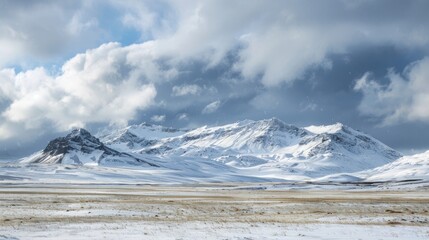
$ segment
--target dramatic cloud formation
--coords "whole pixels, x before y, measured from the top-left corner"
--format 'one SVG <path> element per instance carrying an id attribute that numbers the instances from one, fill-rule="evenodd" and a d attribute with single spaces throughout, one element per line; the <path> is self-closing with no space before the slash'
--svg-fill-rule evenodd
<path id="1" fill-rule="evenodd" d="M 248 118 L 256 119 L 277 117 L 294 124 L 326 124 L 339 121 L 356 126 L 388 141 L 393 139 L 373 127 L 379 126 L 399 134 L 408 134 L 410 128 L 417 129 L 416 122 L 427 124 L 429 119 L 424 108 L 427 98 L 425 66 L 429 55 L 428 1 L 414 0 L 405 2 L 397 0 L 359 1 L 331 0 L 322 1 L 254 0 L 159 0 L 110 0 L 18 1 L 6 0 L 0 2 L 0 133 L 1 145 L 12 138 L 31 139 L 30 133 L 38 134 L 42 132 L 57 134 L 74 126 L 99 127 L 109 124 L 135 123 L 149 121 L 180 127 L 199 126 L 203 124 L 223 123 Z M 406 133 L 391 126 L 413 123 Z M 405 69 L 402 74 L 391 71 L 384 77 L 387 68 Z M 429 143 L 429 132 L 426 137 Z"/>
<path id="2" fill-rule="evenodd" d="M 365 73 L 356 83 L 354 89 L 363 93 L 363 99 L 358 109 L 364 114 L 382 118 L 384 124 L 393 124 L 406 121 L 420 121 L 429 122 L 429 58 L 425 58 L 413 63 L 406 67 L 402 74 L 397 73 L 391 68 L 387 75 L 389 82 L 387 85 L 381 85 L 376 81 L 371 79 L 370 73 Z"/>
<path id="3" fill-rule="evenodd" d="M 63 65 L 61 74 L 57 76 L 50 76 L 43 67 L 16 74 L 11 68 L 0 71 L 0 77 L 1 81 L 0 90 L 1 101 L 9 102 L 8 107 L 4 109 L 1 115 L 0 132 L 0 138 L 7 138 L 20 133 L 26 129 L 40 129 L 47 124 L 52 124 L 56 129 L 64 131 L 73 127 L 82 127 L 92 122 L 125 124 L 136 115 L 137 111 L 145 109 L 152 104 L 156 95 L 155 85 L 151 83 L 154 79 L 162 78 L 167 79 L 169 72 L 161 72 L 154 62 L 142 65 L 139 56 L 146 54 L 142 48 L 136 49 L 132 46 L 123 48 L 118 43 L 111 43 L 78 55 Z"/>
<path id="4" fill-rule="evenodd" d="M 207 61 L 209 66 L 216 65 L 231 51 L 238 47 L 238 60 L 235 64 L 235 70 L 239 71 L 244 77 L 250 79 L 260 76 L 263 83 L 268 86 L 276 85 L 282 82 L 291 82 L 302 76 L 308 68 L 331 69 L 329 54 L 347 52 L 349 48 L 372 44 L 390 44 L 409 47 L 426 46 L 429 42 L 429 29 L 420 23 L 423 19 L 427 22 L 429 18 L 423 9 L 427 9 L 428 4 L 423 1 L 414 1 L 410 4 L 402 4 L 398 1 L 381 1 L 373 2 L 361 1 L 351 4 L 346 1 L 312 1 L 309 8 L 308 2 L 296 1 L 271 1 L 269 5 L 264 1 L 233 1 L 226 1 L 173 1 L 174 9 L 178 9 L 179 18 L 177 29 L 170 35 L 157 41 L 161 47 L 163 52 L 171 54 L 175 59 L 192 58 Z M 380 12 L 376 9 L 384 9 L 383 17 L 380 19 Z"/>

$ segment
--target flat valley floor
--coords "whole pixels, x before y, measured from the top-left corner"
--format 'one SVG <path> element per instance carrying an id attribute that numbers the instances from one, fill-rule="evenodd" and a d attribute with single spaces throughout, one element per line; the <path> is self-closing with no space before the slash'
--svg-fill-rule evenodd
<path id="1" fill-rule="evenodd" d="M 263 190 L 233 185 L 203 185 L 193 186 L 173 185 L 167 186 L 145 185 L 140 186 L 118 185 L 29 185 L 0 185 L 0 240 L 7 239 L 199 239 L 423 239 L 429 239 L 429 190 L 393 190 L 389 191 L 373 190 Z"/>

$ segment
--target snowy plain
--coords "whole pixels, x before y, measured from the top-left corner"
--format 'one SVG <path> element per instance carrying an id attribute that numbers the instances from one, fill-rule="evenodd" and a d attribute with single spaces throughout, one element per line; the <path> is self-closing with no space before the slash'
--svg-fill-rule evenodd
<path id="1" fill-rule="evenodd" d="M 109 223 L 81 224 L 47 224 L 43 229 L 36 226 L 30 226 L 23 229 L 17 229 L 15 234 L 8 234 L 0 235 L 0 240 L 37 239 L 62 239 L 66 240 L 83 239 L 130 239 L 169 239 L 173 240 L 198 239 L 250 240 L 257 239 L 288 240 L 302 239 L 303 240 L 342 240 L 346 239 L 355 240 L 368 240 L 391 239 L 427 240 L 429 236 L 427 227 L 400 226 L 402 227 L 384 226 L 348 225 L 332 224 L 291 224 L 269 223 L 252 224 L 244 223 L 208 223 L 197 222 L 175 223 L 143 222 L 127 222 L 123 223 Z"/>
<path id="2" fill-rule="evenodd" d="M 411 191 L 319 190 L 275 190 L 247 189 L 245 185 L 223 184 L 199 186 L 170 186 L 148 185 L 140 186 L 118 185 L 41 185 L 2 186 L 0 191 L 2 198 L 0 202 L 0 239 L 189 239 L 383 239 L 427 239 L 429 235 L 429 191 Z"/>

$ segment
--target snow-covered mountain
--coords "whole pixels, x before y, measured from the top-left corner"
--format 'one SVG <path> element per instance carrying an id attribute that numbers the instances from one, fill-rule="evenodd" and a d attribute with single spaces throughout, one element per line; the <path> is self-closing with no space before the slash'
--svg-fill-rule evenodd
<path id="1" fill-rule="evenodd" d="M 178 136 L 187 132 L 187 130 L 177 129 L 154 125 L 146 123 L 143 123 L 139 125 L 132 125 L 124 128 L 116 129 L 105 129 L 99 133 L 97 135 L 102 142 L 118 149 L 132 150 L 141 148 L 155 144 L 159 139 L 171 137 Z"/>
<path id="2" fill-rule="evenodd" d="M 138 166 L 140 170 L 157 166 L 156 174 L 149 178 L 174 179 L 180 182 L 186 182 L 190 179 L 197 181 L 262 181 L 291 180 L 311 180 L 334 174 L 365 172 L 389 164 L 403 155 L 370 136 L 339 123 L 326 126 L 311 126 L 303 128 L 287 124 L 276 118 L 258 121 L 247 120 L 225 125 L 212 127 L 205 126 L 191 130 L 174 129 L 145 123 L 124 128 L 103 130 L 95 137 L 85 130 L 81 129 L 73 130 L 68 136 L 52 140 L 44 150 L 21 161 L 25 163 L 39 163 L 108 166 L 125 166 L 130 169 Z"/>
<path id="3" fill-rule="evenodd" d="M 387 164 L 365 172 L 367 182 L 368 181 L 389 181 L 412 180 L 429 180 L 429 151 L 411 156 L 405 156 L 397 160 Z"/>
<path id="4" fill-rule="evenodd" d="M 313 126 L 302 128 L 287 124 L 275 118 L 266 120 L 256 121 L 248 120 L 222 126 L 212 127 L 203 127 L 188 131 L 169 129 L 151 125 L 142 125 L 130 127 L 117 131 L 110 135 L 103 135 L 102 140 L 109 146 L 119 151 L 127 151 L 146 156 L 155 156 L 163 158 L 192 158 L 209 159 L 233 167 L 244 170 L 249 174 L 267 177 L 286 178 L 292 175 L 300 175 L 312 177 L 318 177 L 339 172 L 356 172 L 380 166 L 390 162 L 402 156 L 399 152 L 395 151 L 374 138 L 339 123 L 327 126 Z M 151 133 L 147 135 L 143 134 L 133 134 L 133 137 L 129 137 L 130 130 L 141 133 Z"/>
<path id="5" fill-rule="evenodd" d="M 65 137 L 60 137 L 50 141 L 46 148 L 42 151 L 22 160 L 25 163 L 38 163 L 53 164 L 57 163 L 79 165 L 103 165 L 110 166 L 133 165 L 142 165 L 154 167 L 158 165 L 149 162 L 138 157 L 136 157 L 129 153 L 120 152 L 108 147 L 87 131 L 83 129 L 75 129 Z"/>

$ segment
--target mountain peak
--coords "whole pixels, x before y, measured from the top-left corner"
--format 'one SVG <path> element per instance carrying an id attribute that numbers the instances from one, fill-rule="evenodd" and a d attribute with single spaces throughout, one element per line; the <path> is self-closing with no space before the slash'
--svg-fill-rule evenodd
<path id="1" fill-rule="evenodd" d="M 25 163 L 39 163 L 58 164 L 56 163 L 82 165 L 89 164 L 93 165 L 104 164 L 104 165 L 109 164 L 117 165 L 122 163 L 129 165 L 143 165 L 155 167 L 156 165 L 139 158 L 135 157 L 131 154 L 118 151 L 108 147 L 95 137 L 88 131 L 82 128 L 73 129 L 66 137 L 59 137 L 49 142 L 44 150 L 22 161 Z"/>
<path id="2" fill-rule="evenodd" d="M 235 122 L 235 125 L 238 126 L 243 126 L 251 124 L 261 124 L 273 126 L 278 125 L 286 125 L 286 123 L 281 120 L 277 118 L 273 117 L 273 118 L 258 120 L 257 121 L 248 119 L 243 120 Z"/>
<path id="3" fill-rule="evenodd" d="M 75 128 L 65 137 L 68 138 L 74 138 L 76 137 L 89 138 L 93 137 L 91 133 L 85 129 L 83 128 Z"/>
<path id="4" fill-rule="evenodd" d="M 315 134 L 329 133 L 330 134 L 337 133 L 341 131 L 357 131 L 347 126 L 342 123 L 337 122 L 337 123 L 329 125 L 312 125 L 304 128 L 308 131 Z"/>
<path id="5" fill-rule="evenodd" d="M 246 119 L 244 120 L 243 120 L 235 122 L 236 125 L 239 126 L 244 126 L 255 122 L 254 120 Z"/>
<path id="6" fill-rule="evenodd" d="M 73 150 L 81 151 L 85 153 L 91 152 L 94 149 L 99 149 L 105 146 L 99 140 L 99 139 L 93 136 L 86 130 L 82 128 L 76 128 L 71 131 L 66 137 L 60 137 L 53 140 L 49 142 L 47 146 L 42 152 L 44 153 L 52 155 L 65 154 Z"/>
<path id="7" fill-rule="evenodd" d="M 277 118 L 272 118 L 268 119 L 262 120 L 262 122 L 266 123 L 271 126 L 283 126 L 287 125 L 286 123 Z"/>
<path id="8" fill-rule="evenodd" d="M 285 123 L 281 120 L 275 117 L 273 117 L 269 119 L 264 120 L 272 123 L 276 123 L 276 124 L 280 123 L 284 124 Z"/>

